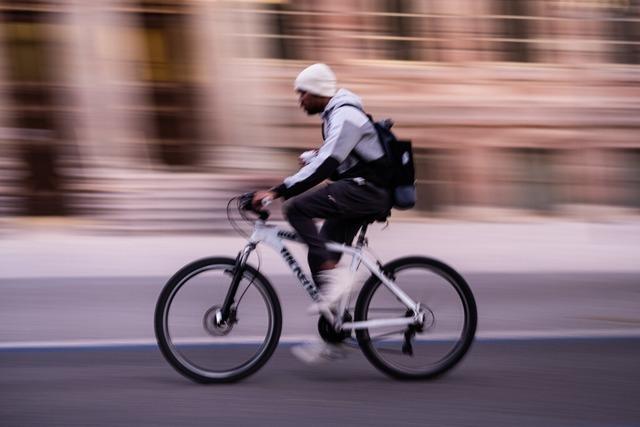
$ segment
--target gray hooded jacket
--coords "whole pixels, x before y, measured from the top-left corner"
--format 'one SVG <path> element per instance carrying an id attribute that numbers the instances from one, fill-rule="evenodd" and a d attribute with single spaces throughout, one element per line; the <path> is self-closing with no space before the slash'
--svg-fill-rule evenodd
<path id="1" fill-rule="evenodd" d="M 284 179 L 281 185 L 273 189 L 277 194 L 285 198 L 289 198 L 303 192 L 328 178 L 335 180 L 360 177 L 382 186 L 387 182 L 381 174 L 384 169 L 380 163 L 384 158 L 384 152 L 373 125 L 362 109 L 362 100 L 353 93 L 345 89 L 340 89 L 331 99 L 322 114 L 324 141 L 315 158 L 295 174 Z"/>

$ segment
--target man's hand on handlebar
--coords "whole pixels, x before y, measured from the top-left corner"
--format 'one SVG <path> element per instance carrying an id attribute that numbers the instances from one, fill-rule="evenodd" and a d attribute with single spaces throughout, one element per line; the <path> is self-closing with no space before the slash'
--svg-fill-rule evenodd
<path id="1" fill-rule="evenodd" d="M 269 191 L 257 191 L 254 195 L 252 201 L 253 208 L 257 211 L 260 211 L 278 197 L 275 192 Z"/>

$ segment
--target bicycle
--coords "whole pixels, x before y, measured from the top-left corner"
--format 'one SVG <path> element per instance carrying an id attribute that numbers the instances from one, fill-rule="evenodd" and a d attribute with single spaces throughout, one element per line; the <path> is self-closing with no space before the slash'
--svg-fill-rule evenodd
<path id="1" fill-rule="evenodd" d="M 155 312 L 155 334 L 163 356 L 180 373 L 192 380 L 202 383 L 217 383 L 237 381 L 256 372 L 269 360 L 278 345 L 282 326 L 282 317 L 279 299 L 269 280 L 246 260 L 261 242 L 277 250 L 313 301 L 319 302 L 321 298 L 317 287 L 306 275 L 283 241 L 303 243 L 296 233 L 267 223 L 270 214 L 266 209 L 256 210 L 251 206 L 252 192 L 232 199 L 227 207 L 229 221 L 229 207 L 234 200 L 243 219 L 253 222 L 253 230 L 246 245 L 235 258 L 215 257 L 201 259 L 184 266 L 168 280 L 157 301 Z M 441 375 L 456 365 L 468 351 L 474 338 L 477 324 L 477 312 L 474 296 L 464 278 L 451 267 L 435 259 L 419 256 L 398 258 L 384 265 L 368 250 L 367 229 L 372 220 L 362 222 L 355 246 L 331 242 L 326 245 L 331 250 L 351 256 L 351 272 L 363 266 L 372 274 L 360 290 L 354 307 L 350 307 L 351 295 L 345 295 L 339 303 L 336 313 L 322 308 L 318 322 L 318 330 L 323 340 L 332 343 L 351 343 L 355 340 L 367 359 L 379 370 L 396 379 L 429 379 Z M 254 218 L 247 216 L 249 212 L 258 216 Z M 239 338 L 233 338 L 231 332 L 237 333 Z"/>

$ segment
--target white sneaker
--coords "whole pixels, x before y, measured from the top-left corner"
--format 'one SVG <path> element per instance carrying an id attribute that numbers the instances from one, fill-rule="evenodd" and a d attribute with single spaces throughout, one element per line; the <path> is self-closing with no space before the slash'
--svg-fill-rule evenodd
<path id="1" fill-rule="evenodd" d="M 312 304 L 307 311 L 311 314 L 322 312 L 324 310 L 335 311 L 343 296 L 351 292 L 355 279 L 355 274 L 346 267 L 336 267 L 336 268 L 319 272 L 318 275 L 319 280 L 322 284 L 320 295 L 322 301 Z"/>
<path id="2" fill-rule="evenodd" d="M 310 342 L 293 346 L 290 351 L 300 360 L 308 364 L 317 364 L 346 358 L 347 353 L 343 346 L 338 344 L 331 344 L 323 342 Z"/>

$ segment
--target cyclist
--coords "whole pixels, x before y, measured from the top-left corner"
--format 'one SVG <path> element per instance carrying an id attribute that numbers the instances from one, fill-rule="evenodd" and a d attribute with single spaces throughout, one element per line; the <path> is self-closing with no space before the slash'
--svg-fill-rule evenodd
<path id="1" fill-rule="evenodd" d="M 314 280 L 320 291 L 322 304 L 335 311 L 335 305 L 352 287 L 354 279 L 346 267 L 337 267 L 342 254 L 329 252 L 324 244 L 329 241 L 350 244 L 365 218 L 383 218 L 389 215 L 392 203 L 387 185 L 389 174 L 384 152 L 372 123 L 363 111 L 361 99 L 347 89 L 338 89 L 335 75 L 327 64 L 316 63 L 306 68 L 295 79 L 294 87 L 299 97 L 299 105 L 309 115 L 321 114 L 323 143 L 317 150 L 303 154 L 304 165 L 297 173 L 284 179 L 283 183 L 269 190 L 256 192 L 253 199 L 254 206 L 259 209 L 264 199 L 293 198 L 285 206 L 285 217 L 308 246 L 308 262 Z M 314 362 L 338 356 L 342 351 L 337 346 L 318 342 L 294 347 L 293 353 L 306 362 Z M 313 219 L 325 219 L 324 224 L 319 231 Z M 328 179 L 330 183 L 310 191 L 314 187 Z"/>

